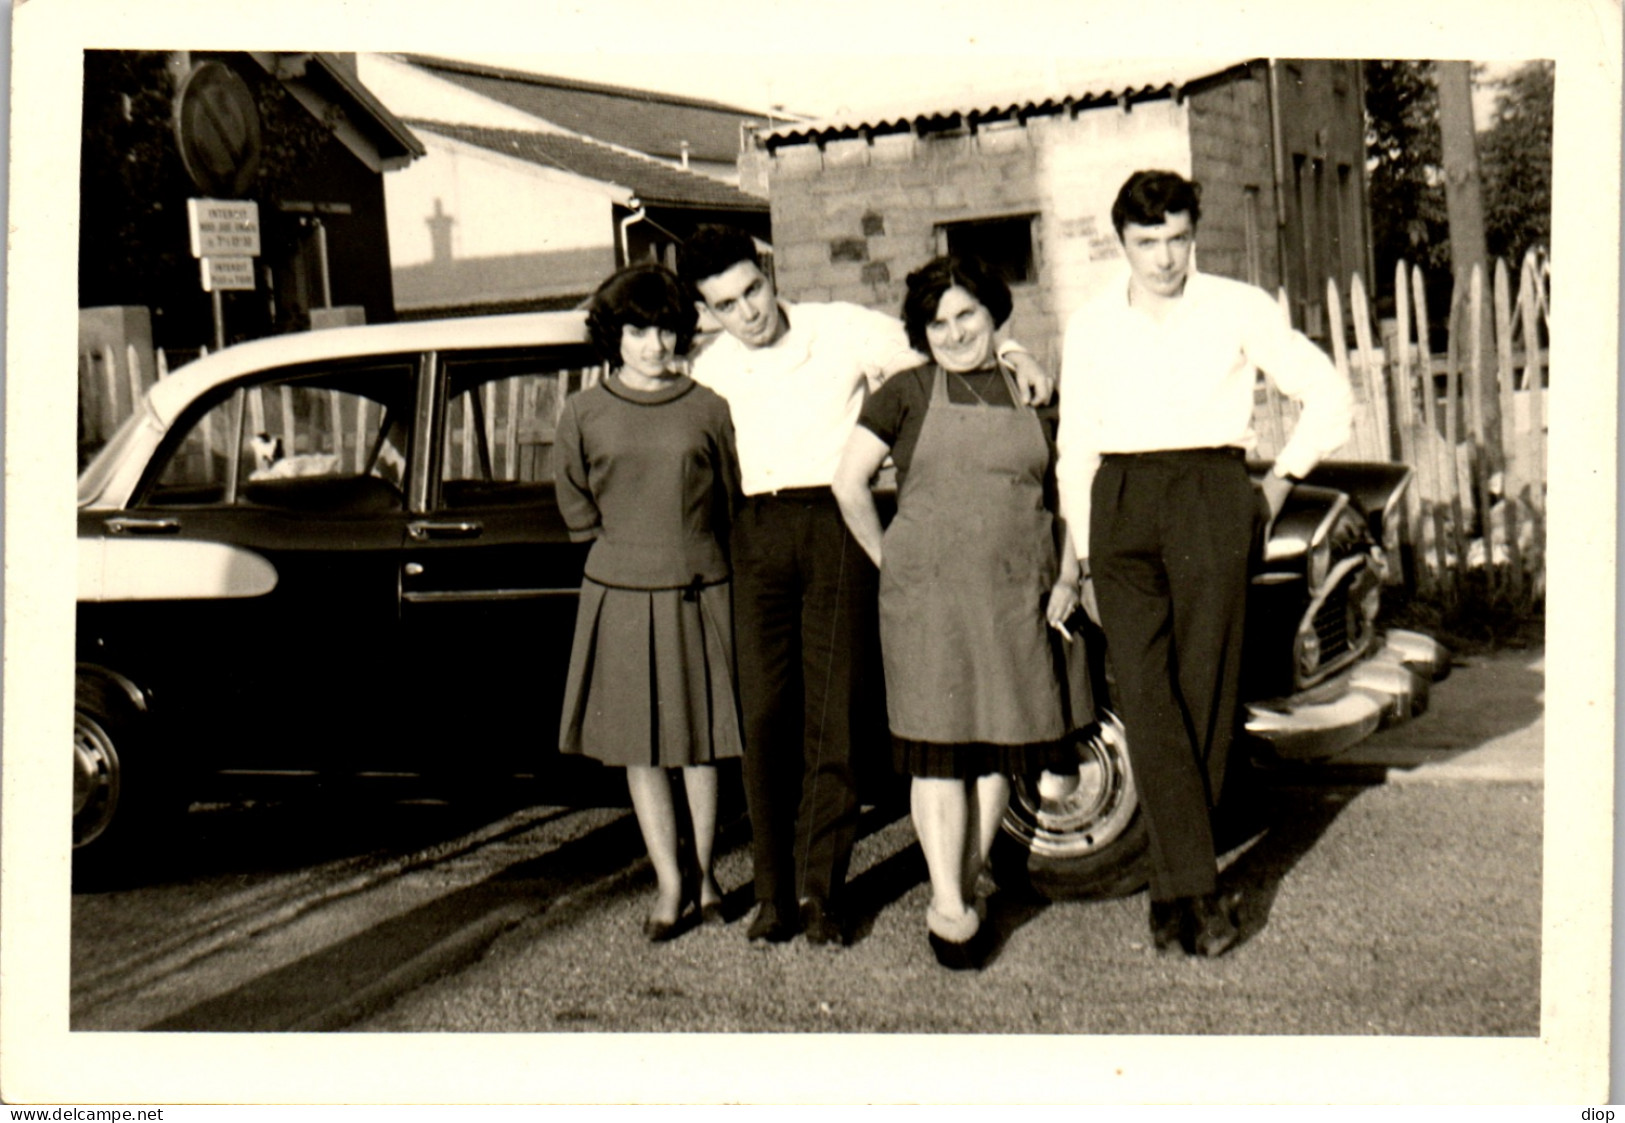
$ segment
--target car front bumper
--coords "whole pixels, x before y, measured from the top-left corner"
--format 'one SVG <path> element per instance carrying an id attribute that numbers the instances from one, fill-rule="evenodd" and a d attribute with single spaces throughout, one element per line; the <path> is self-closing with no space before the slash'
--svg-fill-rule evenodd
<path id="1" fill-rule="evenodd" d="M 1332 680 L 1303 694 L 1247 704 L 1246 731 L 1267 744 L 1276 757 L 1288 760 L 1321 759 L 1343 751 L 1379 729 L 1399 724 L 1426 711 L 1430 684 L 1449 673 L 1449 653 L 1432 638 L 1417 632 L 1390 630 L 1379 649 Z"/>

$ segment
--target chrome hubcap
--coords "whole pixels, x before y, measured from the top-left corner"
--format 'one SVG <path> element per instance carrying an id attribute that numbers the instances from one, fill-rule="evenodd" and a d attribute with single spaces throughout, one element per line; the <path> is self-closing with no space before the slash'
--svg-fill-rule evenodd
<path id="1" fill-rule="evenodd" d="M 77 711 L 74 716 L 74 753 L 73 812 L 74 847 L 83 846 L 101 835 L 112 821 L 118 803 L 120 790 L 120 768 L 119 757 L 111 739 L 99 723 Z"/>
<path id="2" fill-rule="evenodd" d="M 1078 788 L 1061 798 L 1044 798 L 1033 781 L 1013 784 L 1011 801 L 1002 824 L 1003 829 L 1038 856 L 1073 859 L 1099 851 L 1113 843 L 1124 832 L 1138 807 L 1137 793 L 1127 755 L 1127 740 L 1121 723 L 1113 713 L 1105 712 L 1100 730 L 1086 742 L 1079 742 Z"/>

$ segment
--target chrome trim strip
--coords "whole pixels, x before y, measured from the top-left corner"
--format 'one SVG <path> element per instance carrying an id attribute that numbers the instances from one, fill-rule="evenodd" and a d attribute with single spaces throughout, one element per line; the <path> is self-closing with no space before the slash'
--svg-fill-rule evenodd
<path id="1" fill-rule="evenodd" d="M 1311 537 L 1308 547 L 1311 551 L 1325 540 L 1331 528 L 1348 507 L 1349 503 L 1346 494 L 1339 494 L 1320 523 Z"/>
<path id="2" fill-rule="evenodd" d="M 411 442 L 407 504 L 408 513 L 419 516 L 428 513 L 431 478 L 434 460 L 435 407 L 437 403 L 437 380 L 435 376 L 439 354 L 436 349 L 419 353 L 418 360 L 416 394 L 410 428 Z"/>
<path id="3" fill-rule="evenodd" d="M 579 595 L 579 588 L 551 589 L 501 589 L 403 592 L 403 600 L 414 603 L 449 603 L 490 600 L 526 600 Z"/>

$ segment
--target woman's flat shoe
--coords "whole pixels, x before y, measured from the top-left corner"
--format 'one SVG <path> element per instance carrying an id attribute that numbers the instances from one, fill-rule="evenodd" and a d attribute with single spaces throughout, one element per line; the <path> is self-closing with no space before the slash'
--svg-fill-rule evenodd
<path id="1" fill-rule="evenodd" d="M 717 901 L 701 905 L 699 909 L 700 920 L 703 925 L 712 926 L 719 926 L 726 925 L 727 919 L 724 914 L 721 901 Z"/>
<path id="2" fill-rule="evenodd" d="M 977 934 L 964 941 L 950 941 L 932 932 L 928 933 L 928 940 L 939 964 L 951 970 L 978 970 L 982 967 L 985 942 L 982 938 L 985 929 L 978 929 Z"/>

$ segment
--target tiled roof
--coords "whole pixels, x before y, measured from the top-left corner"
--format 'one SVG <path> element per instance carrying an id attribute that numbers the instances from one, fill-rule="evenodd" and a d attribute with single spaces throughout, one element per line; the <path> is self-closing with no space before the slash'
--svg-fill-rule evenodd
<path id="1" fill-rule="evenodd" d="M 693 159 L 732 164 L 741 149 L 741 124 L 764 125 L 771 121 L 767 114 L 673 94 L 579 81 L 448 59 L 406 53 L 399 58 L 486 97 L 585 136 L 667 159 L 678 160 L 685 140 Z"/>
<path id="2" fill-rule="evenodd" d="M 767 213 L 768 202 L 720 181 L 597 143 L 564 135 L 417 120 L 409 121 L 413 128 L 470 143 L 508 156 L 628 188 L 645 204 Z"/>
<path id="3" fill-rule="evenodd" d="M 615 268 L 614 248 L 607 244 L 601 247 L 515 254 L 498 257 L 462 258 L 395 267 L 392 272 L 396 309 L 403 314 L 425 309 L 477 308 L 495 305 L 538 307 L 545 303 L 568 307 L 578 302 Z"/>
<path id="4" fill-rule="evenodd" d="M 1053 77 L 1047 76 L 1042 85 L 1032 82 L 999 90 L 938 94 L 890 104 L 869 106 L 818 120 L 785 123 L 758 132 L 758 141 L 770 149 L 800 143 L 820 143 L 838 138 L 950 127 L 970 119 L 981 121 L 1016 119 L 1068 111 L 1069 107 L 1137 101 L 1184 94 L 1208 82 L 1244 74 L 1251 59 L 1081 60 L 1056 65 Z"/>

